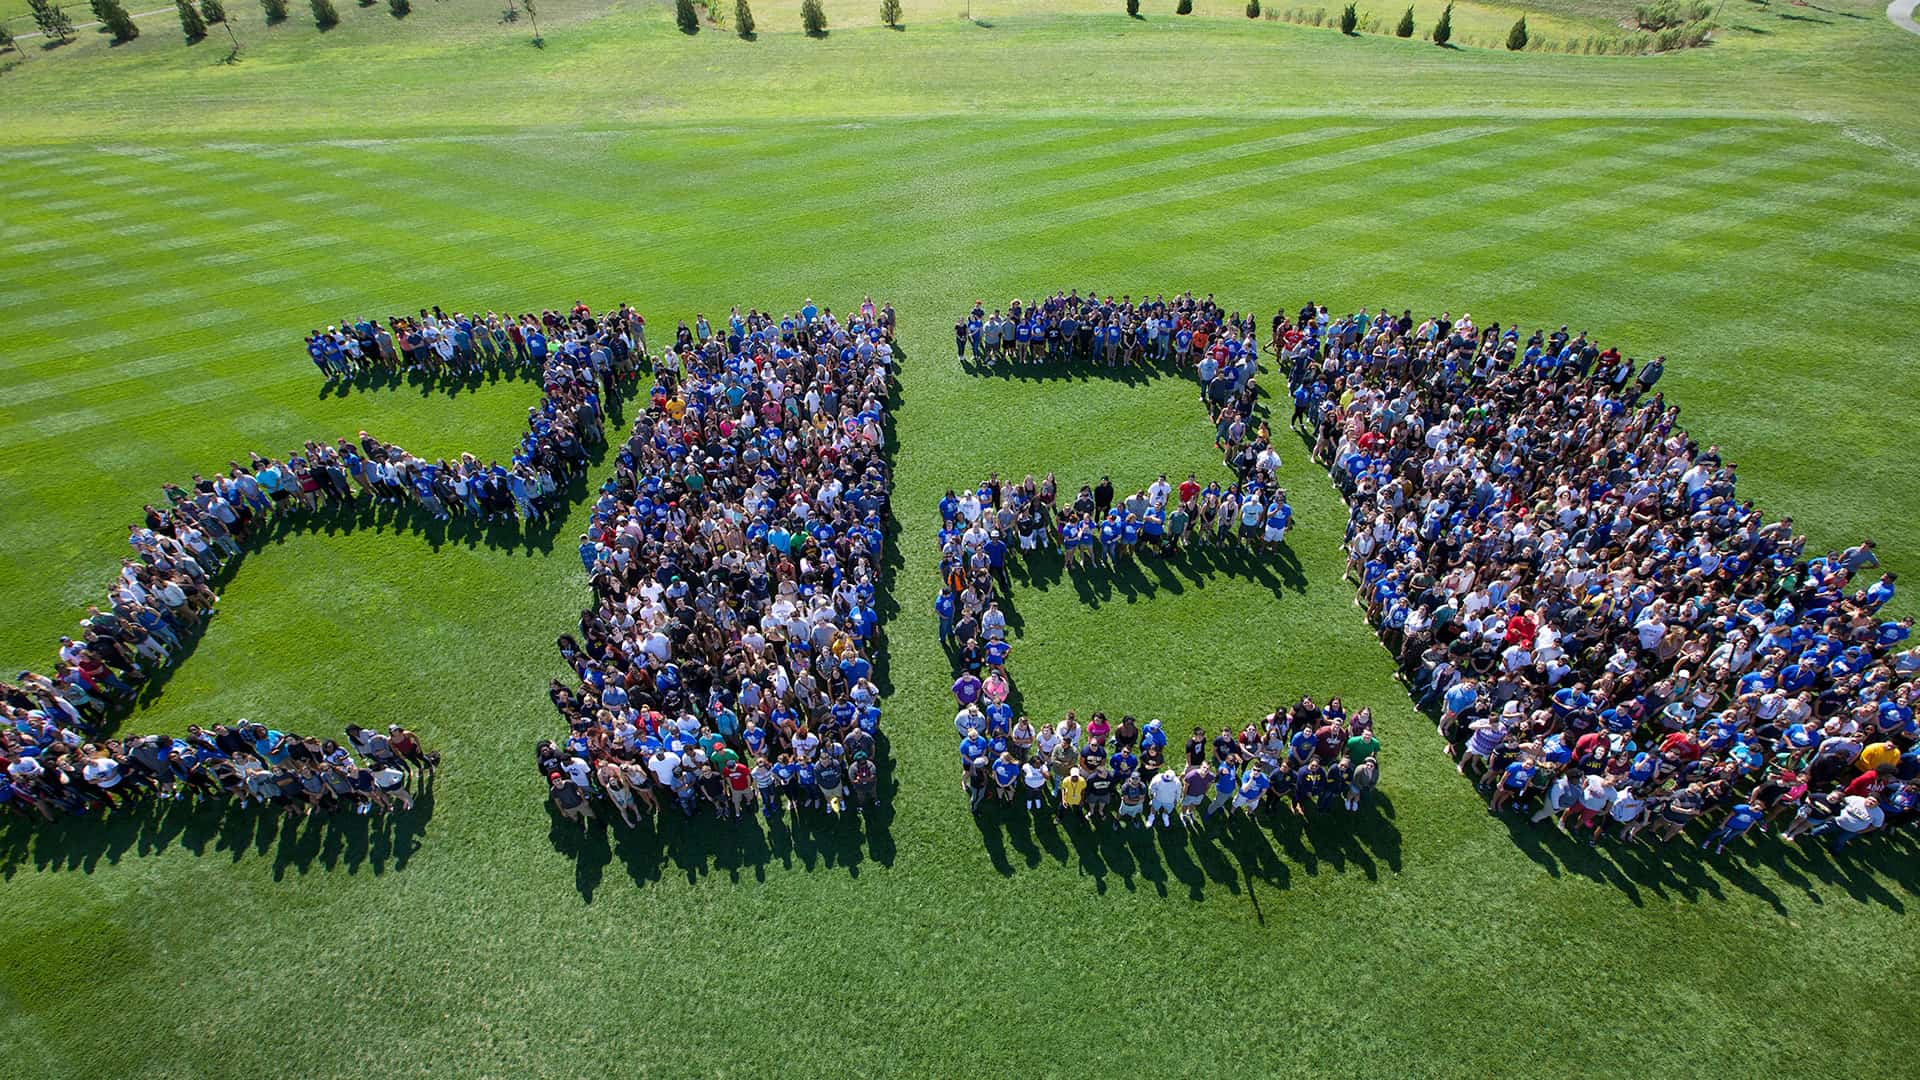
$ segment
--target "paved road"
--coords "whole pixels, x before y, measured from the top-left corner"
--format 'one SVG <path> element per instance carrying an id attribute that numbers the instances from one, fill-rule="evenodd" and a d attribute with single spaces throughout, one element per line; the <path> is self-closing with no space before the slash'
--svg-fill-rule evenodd
<path id="1" fill-rule="evenodd" d="M 140 12 L 132 13 L 131 17 L 135 19 L 141 19 L 149 16 L 178 11 L 173 7 L 169 7 Z M 75 31 L 99 26 L 100 22 L 96 20 L 73 23 Z M 37 31 L 16 34 L 16 40 L 43 37 L 42 33 Z M 1906 0 L 1894 0 L 1895 4 L 1906 2 Z M 1908 3 L 1909 12 L 1912 7 L 1912 3 Z M 1915 32 L 1920 34 L 1920 28 L 1916 28 Z"/>
<path id="2" fill-rule="evenodd" d="M 1920 35 L 1920 23 L 1916 23 L 1915 16 L 1916 7 L 1920 5 L 1920 0 L 1890 0 L 1887 9 L 1887 17 L 1897 26 L 1913 34 Z"/>

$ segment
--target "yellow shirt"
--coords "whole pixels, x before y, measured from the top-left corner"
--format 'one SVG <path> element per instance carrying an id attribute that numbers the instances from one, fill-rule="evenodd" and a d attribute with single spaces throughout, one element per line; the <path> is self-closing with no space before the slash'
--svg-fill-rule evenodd
<path id="1" fill-rule="evenodd" d="M 1900 756 L 1899 749 L 1889 742 L 1879 742 L 1865 747 L 1854 763 L 1862 772 L 1884 767 L 1889 768 L 1897 766 Z"/>
<path id="2" fill-rule="evenodd" d="M 1070 807 L 1081 805 L 1087 785 L 1084 778 L 1069 775 L 1062 783 L 1061 792 L 1062 805 Z"/>

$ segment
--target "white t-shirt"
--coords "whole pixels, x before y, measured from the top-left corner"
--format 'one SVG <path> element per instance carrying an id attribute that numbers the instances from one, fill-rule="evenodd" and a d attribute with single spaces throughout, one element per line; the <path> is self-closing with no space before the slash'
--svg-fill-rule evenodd
<path id="1" fill-rule="evenodd" d="M 674 775 L 681 763 L 681 757 L 669 751 L 647 759 L 647 766 L 661 786 L 671 786 Z"/>

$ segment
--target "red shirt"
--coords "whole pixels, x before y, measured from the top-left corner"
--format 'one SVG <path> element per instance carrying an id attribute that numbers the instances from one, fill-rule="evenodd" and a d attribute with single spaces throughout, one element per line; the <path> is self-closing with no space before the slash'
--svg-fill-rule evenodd
<path id="1" fill-rule="evenodd" d="M 1701 754 L 1701 748 L 1689 733 L 1683 731 L 1670 733 L 1661 743 L 1661 752 L 1672 754 L 1684 760 L 1697 760 Z"/>
<path id="2" fill-rule="evenodd" d="M 1846 786 L 1845 791 L 1848 796 L 1869 797 L 1876 796 L 1885 789 L 1886 783 L 1884 776 L 1876 771 L 1870 771 L 1859 774 Z"/>

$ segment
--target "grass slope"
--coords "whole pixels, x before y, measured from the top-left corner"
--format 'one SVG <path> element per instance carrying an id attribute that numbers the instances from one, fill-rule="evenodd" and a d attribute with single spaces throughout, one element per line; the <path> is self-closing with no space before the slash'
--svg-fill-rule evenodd
<path id="1" fill-rule="evenodd" d="M 553 724 L 542 690 L 586 590 L 568 542 L 586 516 L 578 505 L 552 550 L 361 527 L 264 545 L 227 586 L 221 618 L 134 725 L 171 728 L 245 715 L 316 727 L 403 717 L 448 753 L 431 809 L 399 827 L 331 830 L 199 817 L 0 833 L 15 945 L 0 957 L 0 1058 L 26 1075 L 652 1072 L 1481 1074 L 1537 1058 L 1558 1072 L 1855 1074 L 1903 1071 L 1902 1014 L 1897 994 L 1834 989 L 1830 957 L 1866 988 L 1898 987 L 1915 962 L 1913 852 L 1768 853 L 1756 862 L 1592 851 L 1487 820 L 1399 689 L 1338 576 L 1339 501 L 1299 448 L 1286 450 L 1299 577 L 1188 563 L 1085 590 L 1045 574 L 1018 593 L 1021 685 L 1031 712 L 1126 707 L 1181 723 L 1238 717 L 1305 690 L 1374 705 L 1387 746 L 1383 810 L 1362 822 L 1121 840 L 969 817 L 952 785 L 946 660 L 933 641 L 933 502 L 989 468 L 1080 477 L 1218 468 L 1190 386 L 1174 379 L 971 377 L 951 363 L 950 317 L 962 304 L 1056 287 L 1213 291 L 1231 306 L 1396 304 L 1583 326 L 1635 352 L 1663 351 L 1688 418 L 1741 462 L 1747 491 L 1834 544 L 1872 532 L 1896 569 L 1920 549 L 1906 449 L 1917 435 L 1910 353 L 1890 329 L 1913 321 L 1912 119 L 1890 102 L 1919 50 L 1888 26 L 1811 27 L 1776 51 L 1728 48 L 1650 61 L 1457 53 L 1246 21 L 1024 16 L 832 35 L 680 38 L 660 10 L 615 8 L 572 27 L 557 5 L 543 53 L 450 6 L 419 5 L 445 32 L 304 31 L 228 70 L 182 48 L 30 64 L 6 75 L 10 145 L 0 150 L 0 583 L 10 600 L 0 655 L 35 666 L 114 570 L 125 524 L 161 482 L 244 453 L 366 427 L 421 452 L 505 447 L 533 393 L 521 383 L 321 395 L 297 336 L 352 311 L 635 301 L 657 322 L 732 304 L 895 302 L 908 352 L 897 421 L 901 560 L 887 642 L 895 813 L 873 824 L 741 837 L 715 827 L 552 837 L 526 751 Z"/>

